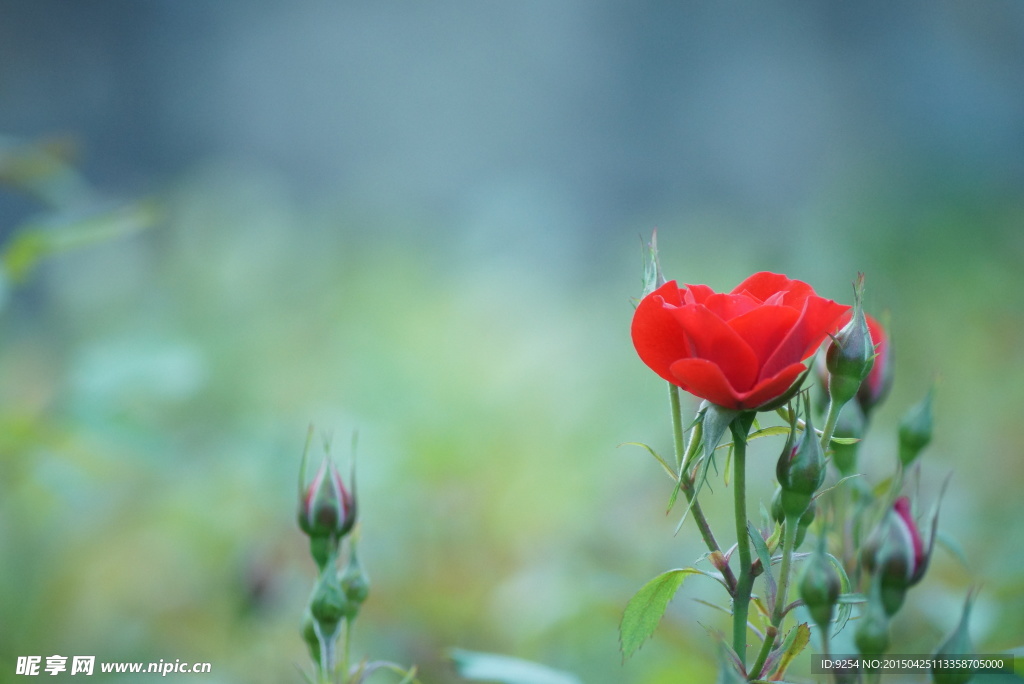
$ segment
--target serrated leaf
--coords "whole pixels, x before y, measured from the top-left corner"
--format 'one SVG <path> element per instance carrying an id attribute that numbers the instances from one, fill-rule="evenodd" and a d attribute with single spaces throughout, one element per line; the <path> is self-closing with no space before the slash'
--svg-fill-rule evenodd
<path id="1" fill-rule="evenodd" d="M 666 571 L 648 582 L 631 598 L 626 607 L 620 625 L 620 643 L 624 658 L 629 658 L 653 633 L 660 621 L 667 607 L 686 577 L 691 574 L 702 574 L 696 568 L 683 568 Z"/>
<path id="2" fill-rule="evenodd" d="M 800 623 L 788 633 L 782 647 L 778 666 L 776 668 L 772 678 L 777 679 L 783 676 L 786 670 L 792 661 L 810 642 L 811 631 L 807 623 Z"/>
<path id="3" fill-rule="evenodd" d="M 460 676 L 465 679 L 478 681 L 497 682 L 501 684 L 581 684 L 580 680 L 573 674 L 551 668 L 544 665 L 510 656 L 457 649 L 453 649 L 450 654 Z"/>

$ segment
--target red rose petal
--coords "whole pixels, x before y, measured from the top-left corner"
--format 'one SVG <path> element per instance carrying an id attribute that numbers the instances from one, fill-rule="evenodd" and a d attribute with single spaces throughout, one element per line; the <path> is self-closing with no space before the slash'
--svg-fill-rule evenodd
<path id="1" fill-rule="evenodd" d="M 756 386 L 742 396 L 741 400 L 744 408 L 751 409 L 756 408 L 785 394 L 807 368 L 803 363 L 794 363 L 772 377 L 758 382 Z"/>
<path id="2" fill-rule="evenodd" d="M 731 386 L 740 391 L 748 390 L 757 379 L 760 365 L 756 356 L 747 343 L 726 323 L 704 306 L 697 305 L 678 308 L 671 312 L 682 326 L 688 339 L 691 352 L 690 356 L 710 361 L 719 367 Z"/>
<path id="3" fill-rule="evenodd" d="M 816 296 L 806 298 L 799 318 L 790 331 L 761 369 L 761 378 L 770 377 L 778 373 L 785 367 L 797 361 L 802 361 L 815 352 L 828 333 L 835 331 L 836 323 L 841 315 L 850 307 Z"/>
<path id="4" fill-rule="evenodd" d="M 675 382 L 669 370 L 670 365 L 678 359 L 690 357 L 691 353 L 687 338 L 680 324 L 672 312 L 676 309 L 668 303 L 673 299 L 678 302 L 680 298 L 679 291 L 674 282 L 669 282 L 640 301 L 634 314 L 631 327 L 631 334 L 635 349 L 643 362 L 667 381 Z"/>
<path id="5" fill-rule="evenodd" d="M 796 323 L 800 316 L 800 312 L 789 307 L 775 306 L 763 306 L 729 321 L 729 325 L 746 341 L 757 357 L 759 368 L 763 366 L 779 346 Z"/>
<path id="6" fill-rule="evenodd" d="M 674 382 L 688 392 L 723 407 L 738 410 L 742 408 L 739 395 L 726 379 L 718 365 L 706 359 L 698 358 L 680 359 L 671 365 L 671 371 L 674 378 Z"/>

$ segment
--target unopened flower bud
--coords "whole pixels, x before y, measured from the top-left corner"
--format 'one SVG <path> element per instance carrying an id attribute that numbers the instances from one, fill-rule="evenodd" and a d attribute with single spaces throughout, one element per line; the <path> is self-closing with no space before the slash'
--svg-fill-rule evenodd
<path id="1" fill-rule="evenodd" d="M 857 395 L 862 383 L 871 371 L 875 353 L 869 329 L 862 306 L 863 284 L 863 275 L 861 275 L 855 285 L 854 311 L 850 322 L 840 330 L 834 338 L 826 353 L 826 366 L 829 372 L 828 390 L 832 402 L 839 406 L 843 406 Z"/>
<path id="2" fill-rule="evenodd" d="M 787 518 L 798 518 L 807 510 L 813 495 L 821 485 L 825 476 L 825 462 L 824 455 L 811 422 L 810 411 L 805 410 L 806 428 L 793 446 L 788 445 L 777 462 L 776 475 L 782 490 L 781 499 L 782 508 Z M 808 403 L 805 399 L 804 404 L 806 410 Z"/>
<path id="3" fill-rule="evenodd" d="M 923 400 L 909 409 L 900 422 L 899 431 L 899 458 L 904 467 L 909 467 L 931 440 L 933 423 L 932 408 L 934 389 L 933 387 Z"/>
<path id="4" fill-rule="evenodd" d="M 319 666 L 321 662 L 321 653 L 320 640 L 316 632 L 315 621 L 308 607 L 306 608 L 303 618 L 301 631 L 302 637 L 308 648 L 310 653 L 311 659 Z"/>
<path id="5" fill-rule="evenodd" d="M 866 657 L 879 657 L 888 650 L 890 644 L 889 625 L 889 618 L 878 595 L 877 588 L 869 597 L 857 626 L 854 636 L 854 640 L 859 653 Z"/>
<path id="6" fill-rule="evenodd" d="M 925 547 L 917 525 L 910 514 L 910 503 L 908 497 L 901 497 L 894 503 L 893 507 L 865 543 L 862 552 L 862 563 L 869 572 L 877 576 L 880 583 L 880 597 L 888 615 L 894 615 L 902 605 L 907 590 L 922 578 L 927 567 L 929 552 Z"/>
<path id="7" fill-rule="evenodd" d="M 350 531 L 356 520 L 356 505 L 354 497 L 346 488 L 336 466 L 329 457 L 325 456 L 315 477 L 302 496 L 298 513 L 298 522 L 301 529 L 312 538 L 332 537 L 336 539 L 342 538 Z"/>
<path id="8" fill-rule="evenodd" d="M 341 620 L 349 615 L 350 607 L 338 577 L 337 573 L 328 568 L 328 571 L 322 572 L 311 597 L 309 604 L 310 613 L 323 635 L 333 635 Z"/>
<path id="9" fill-rule="evenodd" d="M 798 588 L 800 596 L 816 624 L 822 629 L 827 629 L 841 590 L 841 581 L 835 568 L 828 560 L 822 550 L 818 548 L 817 552 L 812 553 L 803 566 L 798 582 Z"/>
<path id="10" fill-rule="evenodd" d="M 350 559 L 340 579 L 341 586 L 351 606 L 352 617 L 357 613 L 361 605 L 368 597 L 370 585 L 356 553 L 355 543 L 350 546 Z"/>
<path id="11" fill-rule="evenodd" d="M 934 684 L 966 684 L 971 679 L 975 669 L 968 664 L 962 668 L 943 668 L 938 665 L 943 662 L 965 661 L 965 656 L 974 655 L 974 648 L 969 635 L 969 621 L 972 604 L 972 596 L 968 595 L 958 624 L 954 632 L 938 649 L 935 655 L 936 662 L 932 668 L 932 680 Z"/>

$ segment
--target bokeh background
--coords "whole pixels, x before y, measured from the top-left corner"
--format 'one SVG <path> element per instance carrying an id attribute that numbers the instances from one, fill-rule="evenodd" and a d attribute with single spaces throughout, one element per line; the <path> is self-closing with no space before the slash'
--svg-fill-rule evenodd
<path id="1" fill-rule="evenodd" d="M 0 235 L 4 269 L 0 334 L 0 681 L 13 681 L 17 655 L 91 654 L 104 661 L 210 661 L 213 673 L 166 681 L 297 682 L 307 656 L 295 630 L 315 573 L 294 520 L 297 469 L 308 423 L 329 436 L 344 468 L 357 429 L 362 558 L 373 584 L 353 642 L 357 653 L 419 666 L 426 682 L 457 682 L 446 654 L 453 647 L 512 654 L 574 673 L 584 682 L 640 684 L 711 681 L 716 666 L 705 627 L 725 629 L 724 617 L 693 599 L 725 600 L 710 582 L 688 580 L 650 643 L 623 665 L 616 627 L 627 599 L 655 573 L 692 563 L 701 551 L 691 527 L 673 537 L 678 511 L 664 515 L 671 483 L 633 440 L 670 451 L 665 388 L 636 358 L 627 335 L 632 303 L 641 290 L 641 243 L 657 228 L 666 275 L 727 290 L 753 270 L 779 270 L 848 302 L 855 273 L 866 272 L 868 311 L 891 322 L 898 378 L 865 446 L 865 470 L 882 477 L 895 459 L 894 425 L 938 377 L 935 438 L 925 457 L 920 496 L 927 507 L 950 472 L 941 525 L 971 566 L 943 550 L 897 620 L 896 651 L 929 652 L 954 627 L 965 591 L 982 583 L 972 631 L 980 651 L 1003 652 L 1024 644 L 1021 412 L 1024 390 L 1024 5 L 1014 0 L 829 3 L 610 2 L 431 3 L 330 0 L 259 2 L 2 0 L 0 9 Z M 754 449 L 751 501 L 768 500 L 777 443 Z M 718 480 L 707 504 L 726 530 L 729 493 Z"/>

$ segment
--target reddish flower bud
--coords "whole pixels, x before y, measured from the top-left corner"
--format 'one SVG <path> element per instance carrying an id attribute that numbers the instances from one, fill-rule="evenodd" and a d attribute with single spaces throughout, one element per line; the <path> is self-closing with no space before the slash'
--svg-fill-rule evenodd
<path id="1" fill-rule="evenodd" d="M 356 519 L 356 505 L 354 497 L 346 488 L 336 466 L 329 457 L 325 456 L 315 477 L 302 496 L 298 513 L 298 522 L 301 529 L 312 538 L 332 537 L 339 539 L 345 536 L 352 528 Z"/>
<path id="2" fill-rule="evenodd" d="M 868 571 L 879 576 L 882 600 L 889 615 L 893 615 L 901 607 L 906 591 L 923 577 L 928 564 L 931 549 L 926 549 L 918 527 L 911 515 L 909 498 L 900 496 L 886 516 L 865 543 L 862 554 L 862 563 Z"/>

